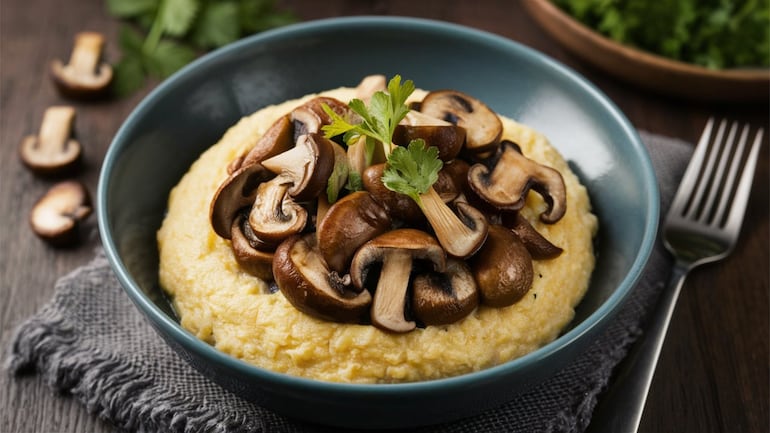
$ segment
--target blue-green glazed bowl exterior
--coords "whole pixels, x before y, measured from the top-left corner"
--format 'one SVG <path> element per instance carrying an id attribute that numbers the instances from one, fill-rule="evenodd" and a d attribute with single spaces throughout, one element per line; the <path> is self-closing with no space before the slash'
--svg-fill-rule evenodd
<path id="1" fill-rule="evenodd" d="M 594 340 L 618 311 L 639 277 L 652 248 L 657 230 L 659 198 L 653 169 L 645 148 L 632 125 L 608 98 L 575 72 L 534 50 L 498 36 L 455 25 L 419 19 L 375 17 L 350 17 L 309 22 L 259 34 L 206 55 L 162 83 L 131 113 L 115 137 L 103 164 L 98 191 L 98 217 L 103 243 L 111 265 L 130 298 L 168 344 L 205 376 L 239 395 L 282 414 L 322 424 L 361 428 L 393 428 L 439 423 L 478 413 L 502 404 L 566 366 Z M 557 340 L 523 357 L 489 369 L 457 377 L 415 383 L 371 385 L 332 383 L 279 374 L 247 364 L 218 351 L 182 329 L 159 288 L 155 234 L 163 218 L 168 194 L 194 160 L 240 118 L 267 105 L 330 88 L 356 85 L 364 75 L 373 74 L 400 75 L 424 89 L 450 88 L 464 91 L 487 103 L 493 110 L 543 131 L 566 158 L 587 187 L 601 227 L 596 242 L 598 260 L 589 291 L 577 309 L 575 320 Z"/>

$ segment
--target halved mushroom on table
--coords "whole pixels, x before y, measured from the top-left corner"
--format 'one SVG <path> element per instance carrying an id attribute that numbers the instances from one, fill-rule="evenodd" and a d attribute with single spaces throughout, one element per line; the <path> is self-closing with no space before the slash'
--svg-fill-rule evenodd
<path id="1" fill-rule="evenodd" d="M 76 99 L 94 99 L 106 95 L 113 77 L 112 67 L 101 59 L 104 42 L 104 35 L 94 32 L 81 32 L 76 35 L 73 49 L 68 63 L 65 64 L 59 60 L 53 61 L 51 65 L 51 75 L 58 91 L 65 97 Z"/>
<path id="2" fill-rule="evenodd" d="M 52 106 L 45 111 L 41 126 L 38 134 L 25 137 L 22 142 L 19 149 L 21 160 L 28 168 L 37 174 L 44 175 L 57 175 L 65 173 L 76 167 L 80 163 L 82 153 L 80 143 L 72 137 L 73 126 L 76 114 L 74 107 L 68 106 Z"/>

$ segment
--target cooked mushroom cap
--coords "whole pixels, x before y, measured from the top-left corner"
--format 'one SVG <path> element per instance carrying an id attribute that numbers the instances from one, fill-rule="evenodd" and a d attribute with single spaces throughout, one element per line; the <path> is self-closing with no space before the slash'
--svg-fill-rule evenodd
<path id="1" fill-rule="evenodd" d="M 24 164 L 37 174 L 46 175 L 57 175 L 68 171 L 73 168 L 79 163 L 81 155 L 81 147 L 79 142 L 71 137 L 73 124 L 75 117 L 75 108 L 68 106 L 53 106 L 46 110 L 38 136 L 28 136 L 24 138 L 19 149 L 21 158 Z"/>
<path id="2" fill-rule="evenodd" d="M 368 103 L 371 97 L 378 91 L 385 91 L 387 87 L 387 80 L 385 76 L 386 75 L 377 74 L 364 77 L 360 83 L 356 86 L 356 97 Z"/>
<path id="3" fill-rule="evenodd" d="M 249 165 L 257 163 L 286 151 L 290 149 L 294 143 L 294 129 L 288 114 L 277 119 L 266 132 L 260 137 L 252 148 L 248 152 L 243 159 L 242 164 Z"/>
<path id="4" fill-rule="evenodd" d="M 454 159 L 461 151 L 465 142 L 466 131 L 461 127 L 443 120 L 431 117 L 419 112 L 411 110 L 406 116 L 404 120 L 395 127 L 393 135 L 393 143 L 400 146 L 407 146 L 412 140 L 419 139 L 423 139 L 428 146 L 433 146 L 437 148 L 439 153 L 439 159 L 446 162 Z"/>
<path id="5" fill-rule="evenodd" d="M 257 237 L 267 242 L 276 244 L 293 235 L 302 232 L 308 220 L 308 211 L 289 197 L 287 193 L 293 183 L 287 176 L 281 175 L 262 183 L 258 187 L 252 208 L 248 218 L 248 222 Z"/>
<path id="6" fill-rule="evenodd" d="M 470 264 L 480 292 L 482 304 L 494 307 L 504 307 L 514 304 L 524 296 L 531 287 L 534 273 L 530 254 L 518 238 L 508 229 L 499 225 L 491 225 L 486 242 L 476 255 L 471 258 Z"/>
<path id="7" fill-rule="evenodd" d="M 479 163 L 470 167 L 468 174 L 469 184 L 478 195 L 497 208 L 511 210 L 520 210 L 526 203 L 527 195 L 530 189 L 539 193 L 545 201 L 548 207 L 540 216 L 542 221 L 548 223 L 554 223 L 561 219 L 566 211 L 567 200 L 565 183 L 559 171 L 540 164 L 522 155 L 516 144 L 505 140 L 501 145 L 496 157 L 491 163 L 491 168 Z"/>
<path id="8" fill-rule="evenodd" d="M 381 163 L 369 167 L 362 173 L 362 181 L 364 189 L 370 193 L 377 202 L 383 206 L 392 218 L 414 223 L 424 221 L 425 218 L 419 206 L 416 202 L 406 195 L 395 192 L 387 188 L 381 180 L 387 163 Z"/>
<path id="9" fill-rule="evenodd" d="M 352 112 L 346 104 L 334 98 L 321 96 L 312 99 L 292 111 L 290 115 L 291 119 L 294 123 L 295 135 L 295 139 L 304 134 L 317 133 L 321 133 L 322 126 L 329 124 L 333 121 L 328 114 L 323 110 L 323 105 L 327 105 L 337 114 L 343 117 L 348 117 Z"/>
<path id="10" fill-rule="evenodd" d="M 263 251 L 254 247 L 248 233 L 250 229 L 247 218 L 243 214 L 239 214 L 233 222 L 231 230 L 231 245 L 236 261 L 244 271 L 261 279 L 268 281 L 273 279 L 272 274 L 272 264 L 274 255 L 272 251 Z"/>
<path id="11" fill-rule="evenodd" d="M 274 173 L 287 177 L 292 181 L 287 193 L 299 201 L 310 200 L 318 196 L 320 192 L 325 190 L 327 180 L 333 171 L 335 160 L 334 143 L 320 134 L 313 133 L 303 135 L 298 138 L 295 146 L 289 150 L 262 161 L 262 165 Z"/>
<path id="12" fill-rule="evenodd" d="M 243 166 L 231 174 L 219 187 L 215 193 L 210 206 L 210 219 L 212 227 L 217 235 L 230 240 L 232 223 L 240 210 L 253 204 L 257 194 L 257 189 L 260 184 L 274 177 L 274 174 L 258 164 Z"/>
<path id="13" fill-rule="evenodd" d="M 45 241 L 56 246 L 66 246 L 74 244 L 78 239 L 78 224 L 92 213 L 90 194 L 84 185 L 76 181 L 63 181 L 50 188 L 47 193 L 40 198 L 31 211 L 29 222 L 36 235 Z"/>
<path id="14" fill-rule="evenodd" d="M 420 111 L 429 116 L 445 120 L 463 128 L 466 132 L 466 138 L 465 149 L 472 154 L 479 154 L 494 149 L 498 144 L 503 130 L 502 123 L 497 115 L 487 106 L 476 98 L 461 92 L 453 90 L 441 90 L 428 93 L 422 101 Z"/>
<path id="15" fill-rule="evenodd" d="M 351 260 L 357 249 L 366 242 L 387 231 L 390 227 L 391 220 L 383 207 L 378 204 L 367 191 L 357 191 L 346 196 L 334 203 L 329 209 L 324 217 L 317 225 L 317 232 L 319 250 L 330 268 L 340 274 L 346 274 Z"/>
<path id="16" fill-rule="evenodd" d="M 358 249 L 352 260 L 350 273 L 354 286 L 364 288 L 371 268 L 374 263 L 382 263 L 376 286 L 370 315 L 372 323 L 380 329 L 393 332 L 408 332 L 415 328 L 416 323 L 406 319 L 406 300 L 413 260 L 418 259 L 427 260 L 433 263 L 435 269 L 442 271 L 445 269 L 446 259 L 445 253 L 436 239 L 424 232 L 413 229 L 406 228 L 389 231 L 371 240 Z"/>
<path id="17" fill-rule="evenodd" d="M 412 310 L 417 319 L 429 326 L 434 325 L 442 325 L 456 322 L 470 314 L 477 306 L 479 302 L 479 297 L 476 283 L 468 265 L 463 261 L 455 259 L 448 259 L 445 273 L 441 273 L 433 271 L 422 273 L 415 276 L 412 283 Z"/>
<path id="18" fill-rule="evenodd" d="M 502 224 L 513 231 L 522 242 L 535 260 L 543 260 L 556 258 L 563 252 L 562 248 L 554 244 L 537 231 L 527 219 L 518 212 L 511 214 L 504 214 L 502 220 Z"/>
<path id="19" fill-rule="evenodd" d="M 102 50 L 104 42 L 104 36 L 95 32 L 83 32 L 76 35 L 74 47 L 68 64 L 64 65 L 60 60 L 55 60 L 51 66 L 52 77 L 57 88 L 63 96 L 78 99 L 91 99 L 103 96 L 107 93 L 113 74 L 112 67 L 107 63 L 101 62 Z"/>
<path id="20" fill-rule="evenodd" d="M 273 274 L 280 291 L 295 308 L 316 318 L 338 322 L 359 322 L 365 317 L 371 303 L 371 294 L 366 290 L 355 293 L 349 290 L 347 282 L 336 278 L 336 274 L 331 272 L 316 247 L 315 235 L 311 233 L 304 236 L 296 235 L 287 239 L 278 246 L 273 262 Z"/>

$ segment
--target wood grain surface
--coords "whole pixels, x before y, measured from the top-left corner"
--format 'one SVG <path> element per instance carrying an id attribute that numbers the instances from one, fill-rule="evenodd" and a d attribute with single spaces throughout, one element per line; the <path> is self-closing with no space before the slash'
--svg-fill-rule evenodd
<path id="1" fill-rule="evenodd" d="M 770 231 L 768 145 L 765 141 L 741 242 L 733 255 L 723 262 L 696 270 L 687 281 L 670 328 L 641 427 L 641 432 L 768 432 L 769 368 L 768 273 Z M 48 76 L 48 63 L 57 58 L 68 59 L 74 34 L 85 29 L 105 33 L 107 59 L 118 59 L 117 34 L 119 23 L 105 12 L 104 0 L 1 0 L 0 11 L 0 222 L 0 322 L 4 352 L 15 326 L 51 299 L 54 280 L 88 261 L 99 243 L 93 215 L 84 226 L 85 241 L 75 248 L 53 249 L 36 238 L 28 226 L 28 215 L 35 202 L 54 182 L 34 176 L 20 163 L 17 145 L 25 135 L 37 133 L 45 109 L 51 105 L 71 103 L 58 97 Z M 527 17 L 518 1 L 400 0 L 387 1 L 323 0 L 287 0 L 280 2 L 305 20 L 348 15 L 391 15 L 423 17 L 462 24 L 501 35 L 538 49 L 577 70 L 605 92 L 639 129 L 695 142 L 710 115 L 725 116 L 768 128 L 768 103 L 741 105 L 688 102 L 641 90 L 579 62 L 550 39 Z M 13 377 L 4 372 L 0 377 L 0 432 L 105 432 L 115 430 L 69 396 L 56 394 L 36 375 Z M 74 178 L 83 181 L 95 195 L 99 169 L 110 140 L 128 114 L 155 83 L 150 83 L 140 92 L 126 99 L 94 103 L 76 103 L 75 130 L 84 148 L 85 164 Z"/>

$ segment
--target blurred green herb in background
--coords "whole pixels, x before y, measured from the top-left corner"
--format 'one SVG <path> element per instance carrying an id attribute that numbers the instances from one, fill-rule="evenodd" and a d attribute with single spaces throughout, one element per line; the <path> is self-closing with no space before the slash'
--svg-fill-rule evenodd
<path id="1" fill-rule="evenodd" d="M 276 8 L 274 0 L 105 0 L 110 15 L 128 22 L 120 30 L 118 43 L 122 52 L 121 60 L 115 65 L 114 92 L 121 97 L 127 95 L 142 87 L 148 77 L 163 79 L 172 74 L 204 52 L 227 44 L 247 35 L 294 22 L 296 18 L 292 13 Z"/>
<path id="2" fill-rule="evenodd" d="M 629 0 L 554 0 L 555 4 L 588 26 L 621 43 L 671 58 L 715 69 L 742 67 L 770 67 L 770 0 L 661 0 L 651 1 Z"/>

